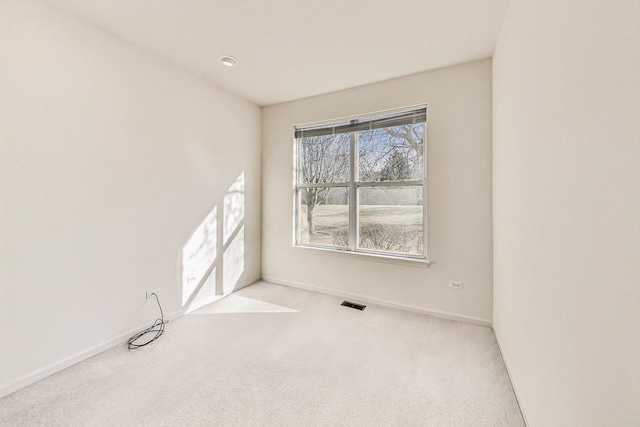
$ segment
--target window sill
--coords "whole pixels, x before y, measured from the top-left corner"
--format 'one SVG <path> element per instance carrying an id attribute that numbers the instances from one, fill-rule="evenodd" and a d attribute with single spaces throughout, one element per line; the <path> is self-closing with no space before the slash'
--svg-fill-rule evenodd
<path id="1" fill-rule="evenodd" d="M 421 268 L 428 268 L 432 262 L 427 259 L 415 258 L 408 258 L 392 256 L 381 254 L 361 252 L 357 252 L 313 246 L 294 245 L 292 245 L 292 249 L 297 252 L 308 253 L 315 253 L 320 255 L 324 255 L 336 257 L 344 257 L 379 263 L 385 263 L 397 265 L 403 265 Z"/>

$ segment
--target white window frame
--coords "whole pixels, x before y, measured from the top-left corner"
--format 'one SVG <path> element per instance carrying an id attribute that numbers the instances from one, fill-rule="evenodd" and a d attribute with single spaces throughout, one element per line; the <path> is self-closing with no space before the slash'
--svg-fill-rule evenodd
<path id="1" fill-rule="evenodd" d="M 427 256 L 427 119 L 424 123 L 423 148 L 423 179 L 408 181 L 360 181 L 358 176 L 359 168 L 358 131 L 350 131 L 350 178 L 349 182 L 307 184 L 301 183 L 300 146 L 300 140 L 294 137 L 294 189 L 293 200 L 294 204 L 293 237 L 293 247 L 316 249 L 339 253 L 348 253 L 403 260 L 422 261 L 429 264 Z M 362 188 L 379 187 L 422 187 L 423 254 L 410 254 L 373 250 L 359 247 L 358 190 Z M 348 247 L 340 247 L 302 242 L 300 225 L 301 189 L 314 187 L 331 188 L 348 188 L 349 230 L 349 242 Z M 294 130 L 326 126 L 358 120 L 389 116 L 414 110 L 427 109 L 427 104 L 421 104 L 408 107 L 334 119 L 325 121 L 295 125 Z"/>

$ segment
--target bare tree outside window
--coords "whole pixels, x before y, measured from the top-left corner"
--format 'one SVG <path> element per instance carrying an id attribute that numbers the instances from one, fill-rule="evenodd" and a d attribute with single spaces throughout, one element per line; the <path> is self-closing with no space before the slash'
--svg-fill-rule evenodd
<path id="1" fill-rule="evenodd" d="M 424 123 L 419 123 L 359 132 L 359 165 L 360 181 L 395 181 L 418 180 L 423 179 L 424 165 Z"/>
<path id="2" fill-rule="evenodd" d="M 385 163 L 380 173 L 380 177 L 381 181 L 392 181 L 405 180 L 410 179 L 411 171 L 407 157 L 399 151 L 394 150 Z"/>
<path id="3" fill-rule="evenodd" d="M 349 134 L 337 134 L 303 138 L 300 143 L 300 171 L 303 184 L 344 183 L 349 181 L 350 173 L 350 157 Z M 306 207 L 306 217 L 308 234 L 316 234 L 313 217 L 316 206 L 325 203 L 332 189 L 331 187 L 312 187 L 303 189 L 301 195 L 303 203 Z"/>

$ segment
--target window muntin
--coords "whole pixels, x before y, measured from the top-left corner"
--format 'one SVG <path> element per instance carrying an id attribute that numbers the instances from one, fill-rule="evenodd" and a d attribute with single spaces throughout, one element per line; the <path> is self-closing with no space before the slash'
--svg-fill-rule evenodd
<path id="1" fill-rule="evenodd" d="M 296 199 L 295 245 L 321 247 L 350 251 L 381 254 L 409 258 L 426 258 L 426 230 L 425 149 L 426 107 L 413 109 L 306 127 L 296 127 Z"/>

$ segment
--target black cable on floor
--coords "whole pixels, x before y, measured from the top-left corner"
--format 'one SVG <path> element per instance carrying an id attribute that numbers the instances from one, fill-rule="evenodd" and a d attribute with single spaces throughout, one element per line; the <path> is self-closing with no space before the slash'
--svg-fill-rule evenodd
<path id="1" fill-rule="evenodd" d="M 161 317 L 157 319 L 150 327 L 138 333 L 131 337 L 128 341 L 128 349 L 134 349 L 148 345 L 156 340 L 164 333 L 165 324 L 169 322 L 164 320 L 163 311 L 156 293 L 152 293 L 151 295 L 155 296 L 160 310 Z M 140 339 L 143 336 L 151 333 L 155 333 L 155 336 L 148 341 L 141 344 L 137 344 L 136 341 Z"/>

